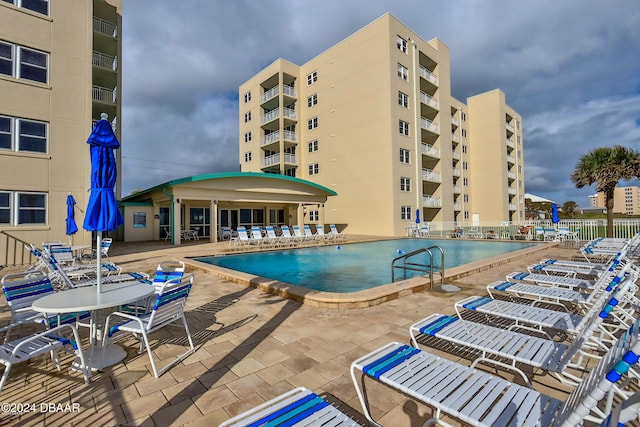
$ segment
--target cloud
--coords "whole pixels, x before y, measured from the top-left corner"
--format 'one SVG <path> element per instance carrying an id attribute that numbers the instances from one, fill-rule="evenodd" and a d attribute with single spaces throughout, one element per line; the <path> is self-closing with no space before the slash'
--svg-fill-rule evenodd
<path id="1" fill-rule="evenodd" d="M 438 37 L 451 48 L 452 95 L 463 102 L 470 96 L 497 88 L 504 90 L 509 105 L 523 115 L 526 191 L 559 201 L 573 200 L 584 206 L 592 189 L 575 189 L 569 178 L 578 158 L 592 148 L 617 144 L 638 148 L 640 73 L 640 11 L 635 0 L 506 1 L 418 0 L 350 0 L 325 0 L 319 3 L 296 0 L 181 1 L 179 5 L 169 0 L 124 2 L 123 24 L 123 194 L 173 179 L 196 174 L 238 170 L 238 86 L 279 57 L 301 65 L 388 11 L 426 40 Z"/>

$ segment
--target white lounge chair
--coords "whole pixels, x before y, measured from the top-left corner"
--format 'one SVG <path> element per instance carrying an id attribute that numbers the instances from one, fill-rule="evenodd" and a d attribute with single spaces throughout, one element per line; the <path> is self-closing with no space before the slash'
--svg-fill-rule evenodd
<path id="1" fill-rule="evenodd" d="M 335 236 L 331 234 L 326 234 L 324 231 L 324 226 L 320 224 L 315 224 L 316 231 L 315 235 L 319 237 L 317 238 L 322 241 L 330 241 L 335 240 L 336 236 Z"/>
<path id="2" fill-rule="evenodd" d="M 305 224 L 303 227 L 304 235 L 307 240 L 308 241 L 312 242 L 317 243 L 321 241 L 321 237 L 318 235 L 313 233 L 309 224 Z"/>
<path id="3" fill-rule="evenodd" d="M 287 225 L 283 225 L 281 226 L 282 234 L 285 239 L 289 241 L 291 245 L 298 243 L 302 243 L 304 240 L 304 236 L 299 237 L 292 234 L 291 231 Z"/>
<path id="4" fill-rule="evenodd" d="M 637 331 L 632 330 L 616 343 L 563 402 L 557 399 L 490 374 L 437 356 L 400 343 L 390 343 L 354 361 L 351 366 L 351 376 L 364 413 L 372 425 L 381 425 L 373 420 L 369 410 L 370 392 L 365 397 L 360 382 L 364 385 L 365 378 L 380 382 L 395 390 L 435 408 L 435 416 L 423 425 L 451 425 L 441 420 L 443 413 L 460 420 L 463 424 L 477 426 L 563 426 L 568 427 L 581 425 L 584 420 L 599 423 L 611 412 L 611 401 L 615 384 L 623 378 L 640 353 L 640 346 L 637 342 Z M 622 360 L 629 352 L 632 356 L 628 362 Z"/>
<path id="5" fill-rule="evenodd" d="M 302 242 L 309 242 L 313 240 L 315 239 L 313 237 L 309 237 L 304 234 L 303 233 L 301 229 L 298 225 L 292 225 L 294 237 L 295 237 L 297 241 Z"/>
<path id="6" fill-rule="evenodd" d="M 251 239 L 253 243 L 259 246 L 262 245 L 267 245 L 271 243 L 271 242 L 263 238 L 262 231 L 260 227 L 258 226 L 252 226 L 251 231 Z"/>
<path id="7" fill-rule="evenodd" d="M 330 224 L 330 230 L 329 234 L 330 234 L 336 237 L 336 240 L 346 240 L 348 236 L 346 234 L 339 232 L 335 224 Z"/>

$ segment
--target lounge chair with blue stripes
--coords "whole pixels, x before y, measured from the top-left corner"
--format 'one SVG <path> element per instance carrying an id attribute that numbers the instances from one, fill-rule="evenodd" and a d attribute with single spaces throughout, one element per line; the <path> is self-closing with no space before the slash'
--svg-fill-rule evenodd
<path id="1" fill-rule="evenodd" d="M 108 333 L 103 340 L 103 345 L 107 345 L 108 339 L 118 332 L 124 332 L 132 334 L 140 341 L 140 352 L 147 350 L 155 378 L 157 378 L 173 366 L 193 353 L 195 349 L 184 312 L 186 301 L 192 287 L 194 277 L 192 273 L 184 276 L 179 280 L 165 282 L 156 296 L 151 311 L 141 316 L 136 316 L 121 312 L 114 312 L 106 318 L 105 329 Z M 163 367 L 158 369 L 155 362 L 149 339 L 150 334 L 169 325 L 176 325 L 180 320 L 189 343 L 189 348 Z M 117 318 L 125 319 L 123 322 L 111 325 Z"/>
<path id="2" fill-rule="evenodd" d="M 593 357 L 598 358 L 611 344 L 611 340 L 595 334 L 614 307 L 622 294 L 628 290 L 631 279 L 626 277 L 616 291 L 602 308 L 597 307 L 587 313 L 584 323 L 575 337 L 569 337 L 568 342 L 559 342 L 490 325 L 461 319 L 457 317 L 439 314 L 433 314 L 411 325 L 409 330 L 413 347 L 418 347 L 419 339 L 425 342 L 425 338 L 433 337 L 438 341 L 451 343 L 457 349 L 475 357 L 471 366 L 474 367 L 480 363 L 518 373 L 527 384 L 531 385 L 529 377 L 518 365 L 524 365 L 547 372 L 562 383 L 576 386 L 582 379 L 574 372 L 584 372 L 584 358 Z M 633 322 L 634 332 L 640 327 L 640 319 Z"/>
<path id="3" fill-rule="evenodd" d="M 494 299 L 490 297 L 471 296 L 453 304 L 460 320 L 466 318 L 463 314 L 472 313 L 479 314 L 485 322 L 490 322 L 496 318 L 506 319 L 512 322 L 511 330 L 529 330 L 552 339 L 552 334 L 561 333 L 575 336 L 588 324 L 590 312 L 594 310 L 601 310 L 610 292 L 614 290 L 630 269 L 629 263 L 614 277 L 605 290 L 594 294 L 594 301 L 588 306 L 581 307 L 581 313 L 559 310 L 555 310 L 524 303 L 518 303 L 501 299 Z M 602 325 L 602 332 L 611 337 L 621 327 L 629 327 L 635 318 L 635 307 L 630 307 L 625 296 L 630 293 L 634 295 L 638 288 L 633 282 L 639 278 L 634 275 L 628 284 L 628 289 L 617 297 L 619 302 L 610 314 L 617 321 L 607 323 L 606 327 Z M 476 316 L 473 320 L 478 321 Z"/>
<path id="4" fill-rule="evenodd" d="M 297 236 L 293 234 L 292 233 L 290 228 L 286 225 L 282 225 L 281 228 L 282 234 L 290 243 L 292 245 L 299 243 L 302 243 L 304 240 L 304 236 Z"/>
<path id="5" fill-rule="evenodd" d="M 332 241 L 336 239 L 336 236 L 331 234 L 327 233 L 324 232 L 324 226 L 321 224 L 317 224 L 315 225 L 316 231 L 315 235 L 318 236 L 319 240 L 327 242 L 328 241 Z"/>
<path id="6" fill-rule="evenodd" d="M 303 227 L 304 235 L 307 240 L 308 241 L 312 242 L 317 243 L 321 242 L 324 239 L 318 234 L 313 232 L 309 224 L 304 224 Z"/>
<path id="7" fill-rule="evenodd" d="M 266 239 L 263 237 L 261 227 L 257 226 L 252 226 L 250 231 L 251 233 L 251 240 L 253 240 L 254 244 L 255 244 L 259 246 L 264 246 L 268 245 L 272 243 L 271 241 Z"/>
<path id="8" fill-rule="evenodd" d="M 273 226 L 270 225 L 265 227 L 266 233 L 265 240 L 270 244 L 276 247 L 281 247 L 289 245 L 289 241 L 282 236 L 277 235 Z"/>
<path id="9" fill-rule="evenodd" d="M 472 368 L 401 343 L 390 343 L 354 361 L 351 366 L 351 376 L 364 413 L 372 425 L 380 426 L 372 417 L 369 410 L 369 402 L 373 393 L 363 394 L 365 380 L 374 380 L 435 409 L 435 416 L 423 425 L 452 425 L 443 420 L 444 415 L 455 418 L 459 423 L 476 426 L 563 426 L 568 427 L 581 425 L 585 420 L 599 424 L 609 415 L 618 385 L 626 379 L 627 373 L 639 360 L 640 346 L 637 341 L 637 330 L 631 330 L 620 338 L 588 373 L 580 384 L 574 388 L 570 395 L 563 401 L 480 370 Z"/>
<path id="10" fill-rule="evenodd" d="M 607 270 L 609 267 L 609 263 L 603 262 L 596 262 L 582 261 L 559 259 L 541 259 L 539 264 L 546 265 L 552 265 L 574 267 L 578 268 L 582 268 L 592 270 Z"/>
<path id="11" fill-rule="evenodd" d="M 515 281 L 559 287 L 565 287 L 571 289 L 584 289 L 588 290 L 594 288 L 596 284 L 596 280 L 583 279 L 564 276 L 551 275 L 543 273 L 517 272 L 512 272 L 506 275 L 506 281 Z"/>
<path id="12" fill-rule="evenodd" d="M 347 235 L 343 233 L 338 231 L 337 226 L 334 224 L 330 224 L 330 229 L 329 234 L 335 236 L 336 240 L 345 240 L 349 237 Z"/>
<path id="13" fill-rule="evenodd" d="M 362 426 L 354 420 L 324 399 L 311 391 L 303 387 L 299 387 L 283 394 L 260 405 L 236 416 L 222 423 L 219 427 L 300 426 L 314 426 L 341 427 Z"/>

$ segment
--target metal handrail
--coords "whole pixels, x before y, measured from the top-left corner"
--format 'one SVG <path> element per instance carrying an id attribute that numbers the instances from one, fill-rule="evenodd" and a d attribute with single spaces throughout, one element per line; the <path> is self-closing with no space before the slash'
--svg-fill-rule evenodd
<path id="1" fill-rule="evenodd" d="M 421 248 L 400 256 L 393 259 L 391 264 L 392 276 L 392 283 L 396 281 L 395 272 L 396 268 L 401 268 L 404 273 L 403 280 L 407 278 L 405 273 L 408 271 L 417 271 L 429 274 L 429 276 L 432 289 L 434 278 L 434 272 L 440 273 L 441 277 L 441 284 L 444 285 L 444 250 L 438 246 L 432 246 L 428 248 Z M 429 257 L 429 264 L 425 264 L 407 261 L 412 257 L 422 253 L 427 253 Z M 432 249 L 439 251 L 441 256 L 440 265 L 434 265 Z M 402 260 L 402 265 L 396 265 L 396 262 Z"/>
<path id="2" fill-rule="evenodd" d="M 0 267 L 13 266 L 32 264 L 34 260 L 33 254 L 27 249 L 29 243 L 15 237 L 4 231 L 0 231 Z"/>

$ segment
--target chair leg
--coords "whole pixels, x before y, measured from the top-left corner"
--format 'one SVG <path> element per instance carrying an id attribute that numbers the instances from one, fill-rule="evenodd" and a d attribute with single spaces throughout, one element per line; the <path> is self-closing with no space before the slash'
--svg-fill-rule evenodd
<path id="1" fill-rule="evenodd" d="M 5 384 L 9 374 L 10 370 L 12 366 L 12 363 L 9 363 L 5 365 L 5 369 L 1 379 L 0 380 L 0 394 L 2 391 L 2 389 Z"/>

